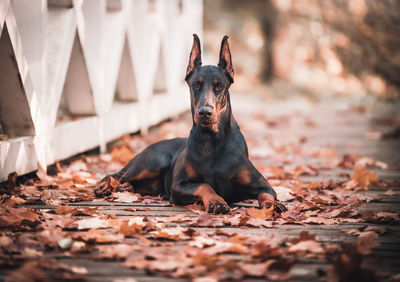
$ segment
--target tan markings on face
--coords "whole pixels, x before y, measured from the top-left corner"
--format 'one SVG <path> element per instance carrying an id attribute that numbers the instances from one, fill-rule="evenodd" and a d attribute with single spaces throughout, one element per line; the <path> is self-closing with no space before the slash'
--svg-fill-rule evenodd
<path id="1" fill-rule="evenodd" d="M 216 108 L 216 113 L 218 116 L 221 110 L 221 103 L 217 103 Z"/>
<path id="2" fill-rule="evenodd" d="M 198 80 L 199 83 L 202 83 L 204 81 L 203 77 L 200 77 Z"/>
<path id="3" fill-rule="evenodd" d="M 224 104 L 226 97 L 226 95 L 223 95 L 221 101 L 221 105 Z"/>
<path id="4" fill-rule="evenodd" d="M 235 177 L 237 182 L 241 185 L 246 185 L 250 184 L 251 180 L 251 172 L 249 170 L 245 169 L 238 172 Z"/>
<path id="5" fill-rule="evenodd" d="M 196 112 L 195 101 L 195 100 L 192 93 L 190 95 L 191 104 L 193 108 L 193 110 L 194 108 Z"/>

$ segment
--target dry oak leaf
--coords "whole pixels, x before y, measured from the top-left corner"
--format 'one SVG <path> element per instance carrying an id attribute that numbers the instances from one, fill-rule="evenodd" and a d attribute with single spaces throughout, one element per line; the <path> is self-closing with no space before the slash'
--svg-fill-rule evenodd
<path id="1" fill-rule="evenodd" d="M 224 223 L 222 219 L 216 217 L 212 217 L 209 213 L 205 212 L 203 212 L 198 218 L 195 224 L 196 226 L 207 227 L 217 227 L 224 226 Z"/>
<path id="2" fill-rule="evenodd" d="M 369 167 L 377 167 L 382 169 L 386 169 L 388 168 L 388 164 L 385 163 L 380 161 L 374 160 L 373 158 L 367 157 L 363 157 L 359 159 L 355 162 L 356 167 L 357 166 L 360 166 L 364 168 Z"/>
<path id="3" fill-rule="evenodd" d="M 78 226 L 77 222 L 70 214 L 64 215 L 56 215 L 48 213 L 43 213 L 43 216 L 45 220 L 45 222 L 43 225 L 47 226 L 49 228 L 53 228 L 58 226 L 62 228 L 66 228 L 73 229 L 78 228 Z"/>
<path id="4" fill-rule="evenodd" d="M 175 228 L 166 228 L 155 231 L 152 235 L 153 235 L 153 238 L 158 239 L 163 239 L 175 241 L 185 240 L 189 240 L 190 238 L 191 237 L 184 233 L 184 229 L 179 227 Z"/>
<path id="5" fill-rule="evenodd" d="M 101 229 L 90 229 L 89 231 L 83 232 L 76 234 L 74 234 L 74 238 L 83 240 L 84 241 L 89 242 L 106 243 L 119 242 L 123 240 L 123 236 L 120 234 L 113 234 Z"/>
<path id="6" fill-rule="evenodd" d="M 11 208 L 17 206 L 15 205 L 20 205 L 25 203 L 27 201 L 22 198 L 17 196 L 11 195 L 13 196 L 5 196 L 2 201 L 1 205 L 4 207 L 9 207 Z"/>
<path id="7" fill-rule="evenodd" d="M 244 263 L 240 265 L 240 268 L 246 275 L 258 277 L 265 276 L 271 264 L 275 262 L 275 260 L 269 260 L 263 263 L 250 264 Z"/>
<path id="8" fill-rule="evenodd" d="M 71 206 L 58 204 L 58 208 L 55 211 L 56 214 L 59 215 L 67 214 L 71 213 L 69 214 L 74 214 L 77 209 L 76 208 Z"/>
<path id="9" fill-rule="evenodd" d="M 275 257 L 278 258 L 282 256 L 283 254 L 283 250 L 280 246 L 275 243 L 260 241 L 253 245 L 251 253 L 253 257 L 264 260 L 267 259 Z"/>
<path id="10" fill-rule="evenodd" d="M 290 189 L 283 186 L 273 186 L 274 189 L 277 194 L 277 200 L 280 201 L 286 202 L 288 201 L 292 201 L 295 197 L 294 198 L 293 193 Z"/>
<path id="11" fill-rule="evenodd" d="M 391 189 L 387 190 L 387 191 L 383 193 L 383 195 L 390 196 L 396 195 L 400 195 L 400 192 L 398 191 L 394 191 Z"/>
<path id="12" fill-rule="evenodd" d="M 122 244 L 117 244 L 115 245 L 100 245 L 96 246 L 96 247 L 100 253 L 100 257 L 104 258 L 113 259 L 119 259 L 128 257 L 130 254 L 139 249 L 139 247 L 134 245 Z"/>
<path id="13" fill-rule="evenodd" d="M 14 241 L 11 238 L 5 235 L 2 235 L 0 238 L 0 247 L 5 247 L 11 244 Z"/>
<path id="14" fill-rule="evenodd" d="M 123 221 L 121 225 L 119 227 L 118 232 L 122 234 L 127 237 L 131 237 L 136 236 L 140 234 L 146 233 L 149 231 L 153 230 L 155 227 L 154 223 L 150 221 L 148 221 L 147 217 L 134 217 L 127 221 Z"/>
<path id="15" fill-rule="evenodd" d="M 254 227 L 259 227 L 272 228 L 273 226 L 273 222 L 271 221 L 267 221 L 263 219 L 259 218 L 248 218 L 243 225 Z"/>
<path id="16" fill-rule="evenodd" d="M 113 147 L 110 154 L 113 161 L 122 163 L 123 164 L 127 163 L 128 162 L 134 157 L 134 153 L 133 153 L 131 148 L 127 145 L 125 144 L 121 144 L 123 145 Z"/>
<path id="17" fill-rule="evenodd" d="M 0 209 L 0 227 L 18 226 L 22 225 L 39 223 L 40 222 L 39 213 L 31 209 L 23 207 L 13 208 L 7 208 L 7 207 L 3 209 Z"/>
<path id="18" fill-rule="evenodd" d="M 237 243 L 219 241 L 215 241 L 215 245 L 205 249 L 203 253 L 214 256 L 215 255 L 222 253 L 228 253 L 245 254 L 249 253 L 249 249 L 245 246 L 241 244 Z"/>
<path id="19" fill-rule="evenodd" d="M 372 173 L 369 171 L 364 169 L 361 166 L 357 165 L 356 167 L 355 165 L 353 176 L 352 174 L 352 179 L 346 183 L 345 188 L 347 189 L 366 190 L 370 187 L 375 185 L 379 185 L 378 175 L 377 172 Z"/>
<path id="20" fill-rule="evenodd" d="M 272 204 L 271 207 L 268 208 L 264 207 L 262 209 L 252 208 L 247 209 L 247 213 L 251 218 L 255 218 L 265 220 L 273 219 L 274 211 L 274 207 Z"/>
<path id="21" fill-rule="evenodd" d="M 136 193 L 128 192 L 129 191 L 126 191 L 122 192 L 116 192 L 112 193 L 111 197 L 112 197 L 114 202 L 128 203 L 137 202 L 142 200 L 142 196 L 140 194 Z"/>
<path id="22" fill-rule="evenodd" d="M 298 176 L 307 175 L 314 176 L 318 175 L 318 170 L 310 165 L 305 165 L 307 166 L 299 166 L 295 167 L 292 171 L 288 172 L 290 173 L 296 178 L 300 177 Z"/>
<path id="23" fill-rule="evenodd" d="M 367 233 L 362 236 L 361 236 L 359 240 L 357 240 L 356 245 L 357 249 L 360 254 L 367 255 L 371 253 L 373 248 L 380 245 L 380 243 L 374 240 L 377 236 L 378 235 L 374 232 L 367 232 Z"/>
<path id="24" fill-rule="evenodd" d="M 214 239 L 202 236 L 197 236 L 191 241 L 190 241 L 188 245 L 193 247 L 202 248 L 213 246 L 215 245 L 217 241 Z"/>
<path id="25" fill-rule="evenodd" d="M 39 268 L 37 263 L 36 262 L 28 261 L 19 268 L 14 270 L 10 272 L 4 277 L 4 281 L 6 282 L 23 281 L 49 281 L 49 277 Z"/>
<path id="26" fill-rule="evenodd" d="M 92 217 L 94 218 L 82 219 L 76 222 L 78 224 L 78 228 L 79 230 L 86 229 L 101 228 L 105 228 L 110 227 L 110 224 L 108 220 L 97 217 Z"/>
<path id="27" fill-rule="evenodd" d="M 319 242 L 312 240 L 304 240 L 306 241 L 301 241 L 289 247 L 288 251 L 292 253 L 301 253 L 305 252 L 318 253 L 316 254 L 325 252 L 324 251 L 324 249 Z"/>

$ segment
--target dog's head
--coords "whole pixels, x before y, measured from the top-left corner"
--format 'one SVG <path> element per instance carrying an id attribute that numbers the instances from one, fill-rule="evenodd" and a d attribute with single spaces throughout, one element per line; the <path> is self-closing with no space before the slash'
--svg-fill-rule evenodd
<path id="1" fill-rule="evenodd" d="M 228 42 L 228 36 L 224 36 L 221 45 L 219 60 L 218 66 L 209 65 L 202 66 L 200 41 L 197 35 L 194 33 L 194 39 L 188 65 L 185 79 L 189 87 L 191 95 L 191 103 L 193 119 L 196 124 L 202 127 L 207 128 L 213 131 L 217 131 L 219 118 L 227 109 L 229 103 L 228 90 L 233 81 L 234 74 Z"/>

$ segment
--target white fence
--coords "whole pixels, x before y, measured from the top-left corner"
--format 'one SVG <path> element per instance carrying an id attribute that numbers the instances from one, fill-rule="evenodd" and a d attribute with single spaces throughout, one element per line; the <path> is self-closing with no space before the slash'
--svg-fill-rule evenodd
<path id="1" fill-rule="evenodd" d="M 106 143 L 126 133 L 146 129 L 151 125 L 189 109 L 189 95 L 183 81 L 194 32 L 202 34 L 202 2 L 198 0 L 72 0 L 0 0 L 0 181 L 5 180 L 9 173 L 16 171 L 20 175 L 37 169 L 39 163 L 43 168 L 56 161 L 98 146 L 104 150 Z"/>

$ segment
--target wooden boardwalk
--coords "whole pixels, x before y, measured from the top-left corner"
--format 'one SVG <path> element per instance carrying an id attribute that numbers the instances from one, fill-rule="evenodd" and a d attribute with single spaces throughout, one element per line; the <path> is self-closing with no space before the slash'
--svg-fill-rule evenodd
<path id="1" fill-rule="evenodd" d="M 336 159 L 340 161 L 344 154 L 356 153 L 387 163 L 388 168 L 365 168 L 378 173 L 379 181 L 386 185 L 370 185 L 368 189 L 359 191 L 349 190 L 351 194 L 368 196 L 371 201 L 356 205 L 340 206 L 357 212 L 348 221 L 332 215 L 335 224 L 318 224 L 301 222 L 280 224 L 276 217 L 272 226 L 252 226 L 248 224 L 199 224 L 199 218 L 203 216 L 184 207 L 171 206 L 166 202 L 150 199 L 126 203 L 122 200 L 89 199 L 73 202 L 70 197 L 63 198 L 55 192 L 53 200 L 50 192 L 47 200 L 26 202 L 13 208 L 25 207 L 39 212 L 42 226 L 53 226 L 54 234 L 50 236 L 46 235 L 46 228 L 30 227 L 21 229 L 12 225 L 6 226 L 2 222 L 0 231 L 1 263 L 0 277 L 10 281 L 31 278 L 55 280 L 122 281 L 144 281 L 185 280 L 197 278 L 195 271 L 192 276 L 176 274 L 179 267 L 166 265 L 166 261 L 179 258 L 178 254 L 199 237 L 215 238 L 235 233 L 244 236 L 247 240 L 276 241 L 291 261 L 289 270 L 276 269 L 260 275 L 236 275 L 238 280 L 286 279 L 290 281 L 338 280 L 338 253 L 348 255 L 348 268 L 354 270 L 355 274 L 342 274 L 342 278 L 352 282 L 361 277 L 372 280 L 393 281 L 400 279 L 400 255 L 400 228 L 398 220 L 400 209 L 400 137 L 384 133 L 393 132 L 395 115 L 385 108 L 343 108 L 340 103 L 314 105 L 301 99 L 289 103 L 264 101 L 258 98 L 236 95 L 232 97 L 234 112 L 248 142 L 251 157 L 257 167 L 267 175 L 272 174 L 270 166 L 282 166 L 288 171 L 291 167 L 309 165 L 318 169 L 318 173 L 306 173 L 293 180 L 308 183 L 335 181 L 347 181 L 354 169 L 333 164 Z M 129 236 L 114 226 L 98 226 L 99 222 L 82 223 L 86 220 L 103 218 L 105 222 L 122 222 L 144 217 L 148 221 L 161 226 Z M 184 115 L 176 120 L 163 124 L 151 131 L 148 140 L 178 135 L 190 126 L 190 115 Z M 349 235 L 354 231 L 365 232 L 367 227 L 374 231 L 373 242 L 364 242 L 366 251 L 359 247 L 363 260 L 356 263 L 341 243 L 360 241 L 363 236 Z M 254 258 L 255 246 L 249 243 L 247 252 L 227 251 L 216 254 L 218 261 L 234 260 L 237 267 Z M 315 241 L 318 245 L 310 245 L 308 250 L 293 252 L 289 249 L 304 230 L 315 236 Z M 157 231 L 178 227 L 198 234 L 188 239 L 173 239 L 173 235 L 156 238 Z M 206 266 L 213 270 L 208 278 L 235 279 L 236 270 L 228 267 L 216 269 Z M 107 255 L 103 247 L 118 244 L 132 247 L 132 251 L 119 257 L 111 252 Z M 74 208 L 99 207 L 96 213 L 90 214 L 86 209 L 86 215 L 60 210 L 59 203 Z M 115 167 L 100 168 L 92 166 L 87 172 L 96 172 L 96 180 L 105 173 L 119 168 Z M 335 203 L 326 204 L 316 203 L 321 209 L 321 215 L 340 207 Z M 73 246 L 65 246 L 57 239 L 56 243 L 45 243 L 40 234 L 48 238 L 73 238 L 62 242 Z M 291 211 L 300 205 L 295 194 L 293 199 L 285 203 Z M 243 211 L 242 207 L 251 207 L 252 203 L 236 204 L 236 213 L 227 216 L 233 217 Z M 143 253 L 151 261 L 161 261 L 158 266 L 143 264 Z M 290 180 L 272 178 L 271 183 L 285 186 Z M 104 232 L 101 236 L 97 234 L 88 239 L 89 228 Z M 306 213 L 313 219 L 319 218 L 318 208 L 313 216 L 311 207 Z M 375 216 L 375 220 L 362 220 L 370 210 Z M 38 188 L 39 190 L 58 191 L 63 189 L 59 187 Z M 68 217 L 83 227 L 68 226 Z M 214 246 L 216 242 L 203 245 L 203 251 Z M 81 186 L 80 196 L 89 187 L 86 183 Z M 378 212 L 388 212 L 387 217 L 377 217 Z M 365 269 L 371 269 L 374 274 L 366 277 Z M 56 225 L 57 216 L 64 217 L 63 222 Z M 316 251 L 317 246 L 322 246 L 323 252 Z M 130 266 L 124 265 L 125 260 L 132 262 Z M 322 197 L 327 195 L 323 191 L 318 194 Z M 42 243 L 41 248 L 37 247 L 36 241 Z M 198 268 L 201 277 L 207 277 Z M 278 263 L 281 258 L 272 256 Z M 372 253 L 367 253 L 373 243 Z M 48 216 L 53 216 L 51 225 Z M 116 239 L 106 236 L 121 236 Z M 11 238 L 13 246 L 9 242 L 6 238 Z M 161 255 L 165 251 L 170 253 Z"/>

